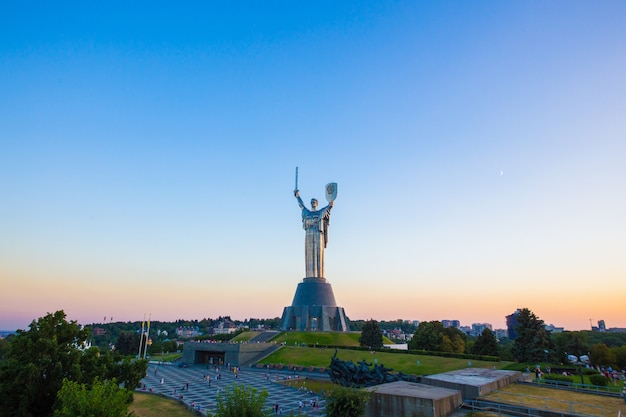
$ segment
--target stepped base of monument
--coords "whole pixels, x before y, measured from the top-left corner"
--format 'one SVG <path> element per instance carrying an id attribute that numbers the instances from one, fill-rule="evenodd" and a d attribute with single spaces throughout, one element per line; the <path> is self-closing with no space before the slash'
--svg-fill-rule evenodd
<path id="1" fill-rule="evenodd" d="M 315 306 L 301 305 L 299 306 L 293 306 L 285 307 L 281 321 L 281 330 L 286 331 L 337 331 L 344 332 L 349 330 L 343 307 L 331 306 Z"/>
<path id="2" fill-rule="evenodd" d="M 323 278 L 305 278 L 303 282 L 299 283 L 291 306 L 284 308 L 283 315 L 281 321 L 281 329 L 284 331 L 292 330 L 297 331 L 349 331 L 348 323 L 343 307 L 337 307 L 331 285 Z"/>

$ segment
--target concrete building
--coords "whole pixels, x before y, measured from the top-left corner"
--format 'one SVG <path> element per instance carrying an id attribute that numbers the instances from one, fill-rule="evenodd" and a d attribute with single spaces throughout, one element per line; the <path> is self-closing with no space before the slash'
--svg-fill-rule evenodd
<path id="1" fill-rule="evenodd" d="M 510 315 L 506 316 L 506 318 L 507 330 L 509 339 L 513 340 L 517 339 L 518 335 L 516 328 L 518 326 L 518 322 L 517 319 L 521 311 L 521 309 L 517 309 L 515 312 Z"/>

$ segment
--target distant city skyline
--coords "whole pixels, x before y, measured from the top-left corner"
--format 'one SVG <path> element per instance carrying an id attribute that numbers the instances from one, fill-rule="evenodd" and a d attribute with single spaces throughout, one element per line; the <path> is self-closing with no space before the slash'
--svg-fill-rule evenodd
<path id="1" fill-rule="evenodd" d="M 84 322 L 68 317 L 68 320 L 75 320 L 82 325 L 88 325 L 109 324 L 119 322 L 135 322 L 139 323 L 143 321 L 147 323 L 148 321 L 155 322 L 174 322 L 180 320 L 193 322 L 194 321 L 201 321 L 204 319 L 211 319 L 215 320 L 221 317 L 229 317 L 234 320 L 241 322 L 252 319 L 280 319 L 280 316 L 270 317 L 250 317 L 238 318 L 231 314 L 221 314 L 214 317 L 190 318 L 179 318 L 172 320 L 159 320 L 149 317 L 132 320 L 113 320 L 113 317 L 107 317 L 100 321 Z M 506 322 L 501 328 L 489 322 L 478 322 L 465 323 L 461 320 L 455 319 L 433 319 L 441 322 L 446 327 L 453 327 L 471 329 L 475 326 L 483 326 L 488 327 L 492 330 L 507 330 L 507 326 Z M 589 328 L 573 329 L 567 329 L 555 323 L 550 323 L 540 318 L 548 328 L 563 329 L 564 331 L 587 330 L 599 330 L 604 331 L 612 329 L 623 329 L 625 328 L 614 326 L 606 326 L 604 319 L 594 323 L 590 322 Z M 433 321 L 431 320 L 424 320 L 400 318 L 385 320 L 373 319 L 380 321 L 392 322 L 398 320 L 416 325 L 423 321 Z M 28 330 L 28 325 L 20 327 L 0 329 L 0 333 L 7 332 L 12 332 L 19 329 L 24 330 Z M 363 320 L 368 320 L 372 318 L 355 318 L 356 321 Z M 36 317 L 29 322 L 35 321 L 40 317 Z"/>
<path id="2" fill-rule="evenodd" d="M 626 327 L 620 296 L 626 293 L 626 163 L 625 1 L 481 2 L 346 2 L 246 3 L 120 4 L 0 3 L 0 267 L 0 328 L 26 327 L 35 318 L 63 309 L 71 320 L 92 324 L 106 315 L 133 322 L 150 311 L 154 320 L 170 321 L 232 314 L 233 318 L 279 317 L 305 274 L 302 220 L 293 194 L 295 166 L 299 166 L 299 190 L 303 201 L 324 200 L 324 184 L 339 184 L 325 257 L 325 275 L 348 318 L 385 320 L 457 318 L 464 323 L 486 322 L 503 329 L 506 315 L 525 306 L 543 320 L 570 330 L 590 329 L 590 321 L 605 320 L 607 327 Z"/>

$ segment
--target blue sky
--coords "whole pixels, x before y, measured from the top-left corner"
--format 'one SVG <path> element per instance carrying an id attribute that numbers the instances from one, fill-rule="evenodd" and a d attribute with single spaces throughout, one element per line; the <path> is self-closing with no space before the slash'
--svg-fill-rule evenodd
<path id="1" fill-rule="evenodd" d="M 23 327 L 46 312 L 64 309 L 70 318 L 87 324 L 111 315 L 117 320 L 139 320 L 149 311 L 155 320 L 197 319 L 227 315 L 237 318 L 281 316 L 304 273 L 304 233 L 293 192 L 295 166 L 299 167 L 299 187 L 304 201 L 322 197 L 325 183 L 339 183 L 326 256 L 326 276 L 350 319 L 460 320 L 464 325 L 483 321 L 504 328 L 504 315 L 526 306 L 544 320 L 573 330 L 589 328 L 589 321 L 606 320 L 608 327 L 626 327 L 620 304 L 626 292 L 626 163 L 626 5 L 622 2 L 345 2 L 187 3 L 183 6 L 148 3 L 38 3 L 6 2 L 0 5 L 0 268 L 3 301 L 0 306 L 0 328 Z"/>

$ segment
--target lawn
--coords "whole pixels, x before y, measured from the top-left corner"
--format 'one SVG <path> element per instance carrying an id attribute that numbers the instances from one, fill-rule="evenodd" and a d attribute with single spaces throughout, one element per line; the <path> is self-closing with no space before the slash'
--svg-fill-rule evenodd
<path id="1" fill-rule="evenodd" d="M 382 365 L 407 374 L 426 375 L 467 368 L 469 360 L 463 359 L 402 353 L 380 352 L 371 353 L 367 351 L 339 349 L 337 356 L 340 360 L 356 362 L 363 360 L 369 363 Z M 318 348 L 285 346 L 258 363 L 265 364 L 275 364 L 323 367 L 328 367 L 335 350 L 330 348 Z M 471 367 L 501 369 L 507 366 L 510 362 L 495 362 L 472 360 Z"/>
<path id="2" fill-rule="evenodd" d="M 302 387 L 303 387 L 319 395 L 321 395 L 326 391 L 330 389 L 335 386 L 332 382 L 325 380 L 318 380 L 306 378 L 300 378 L 296 379 L 293 379 L 282 382 L 284 385 L 300 389 Z"/>
<path id="3" fill-rule="evenodd" d="M 231 338 L 231 342 L 246 342 L 262 333 L 258 331 L 245 331 L 235 336 L 232 340 Z"/>
<path id="4" fill-rule="evenodd" d="M 155 361 L 170 362 L 175 361 L 180 358 L 182 357 L 182 353 L 178 353 L 174 352 L 176 353 L 157 354 L 151 355 L 150 360 Z"/>
<path id="5" fill-rule="evenodd" d="M 360 332 L 282 332 L 270 341 L 280 343 L 284 343 L 289 346 L 359 346 Z M 394 344 L 391 340 L 383 336 L 383 344 Z"/>
<path id="6" fill-rule="evenodd" d="M 129 411 L 133 411 L 137 417 L 161 417 L 165 416 L 172 417 L 189 417 L 197 415 L 185 406 L 180 404 L 178 401 L 152 394 L 134 392 L 134 402 L 129 406 Z"/>
<path id="7" fill-rule="evenodd" d="M 492 392 L 480 398 L 496 401 L 522 405 L 537 408 L 547 408 L 553 410 L 568 412 L 572 411 L 577 414 L 584 415 L 593 415 L 616 416 L 626 413 L 626 405 L 622 398 L 611 397 L 553 389 L 524 384 L 512 384 L 501 390 Z"/>

